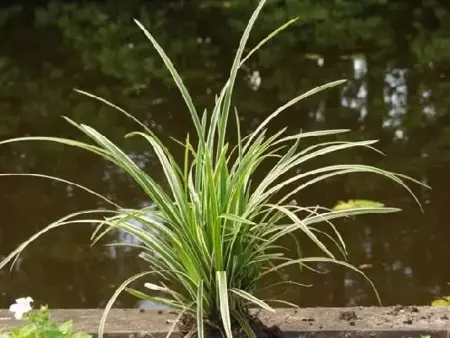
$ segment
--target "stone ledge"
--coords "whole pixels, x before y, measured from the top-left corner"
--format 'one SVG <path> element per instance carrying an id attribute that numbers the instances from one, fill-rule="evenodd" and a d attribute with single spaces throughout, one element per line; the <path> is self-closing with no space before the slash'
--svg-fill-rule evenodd
<path id="1" fill-rule="evenodd" d="M 284 331 L 286 338 L 329 338 L 333 337 L 350 338 L 419 338 L 424 335 L 428 335 L 432 338 L 447 338 L 450 327 L 450 308 L 412 307 L 398 306 L 396 307 L 370 307 L 324 308 L 280 309 L 274 314 L 263 311 L 259 312 L 261 320 L 268 326 L 277 325 Z M 106 325 L 105 336 L 109 338 L 141 338 L 145 337 L 164 338 L 176 316 L 167 311 L 162 311 L 131 309 L 113 309 L 109 314 Z M 75 330 L 88 332 L 95 335 L 102 313 L 102 309 L 58 309 L 51 311 L 53 318 L 58 321 L 73 320 Z M 0 310 L 0 329 L 8 329 L 16 326 L 21 323 L 11 318 L 11 313 L 7 310 Z M 174 337 L 179 335 L 174 333 Z"/>

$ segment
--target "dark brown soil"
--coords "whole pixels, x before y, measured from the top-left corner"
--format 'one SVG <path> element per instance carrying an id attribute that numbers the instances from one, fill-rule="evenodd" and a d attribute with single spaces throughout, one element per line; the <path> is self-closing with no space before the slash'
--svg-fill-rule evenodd
<path id="1" fill-rule="evenodd" d="M 256 315 L 252 315 L 248 314 L 247 317 L 251 328 L 255 334 L 257 338 L 284 338 L 284 335 L 280 328 L 276 325 L 270 326 L 265 325 Z M 195 330 L 196 332 L 196 321 L 194 317 L 188 316 L 183 317 L 179 326 L 179 331 L 182 337 L 190 338 L 196 337 Z M 205 338 L 223 338 L 223 336 L 219 329 L 211 327 L 207 327 L 205 331 Z M 239 326 L 235 325 L 232 329 L 234 338 L 248 338 L 246 333 Z"/>

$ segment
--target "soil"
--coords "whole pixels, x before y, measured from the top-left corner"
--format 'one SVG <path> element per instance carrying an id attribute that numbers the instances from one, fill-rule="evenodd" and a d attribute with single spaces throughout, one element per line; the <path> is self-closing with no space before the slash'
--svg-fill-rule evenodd
<path id="1" fill-rule="evenodd" d="M 405 330 L 428 329 L 438 330 L 450 328 L 450 307 L 435 308 L 431 307 L 401 306 L 395 306 L 391 307 L 363 307 L 341 308 L 310 308 L 283 310 L 281 313 L 272 314 L 262 313 L 259 318 L 267 325 L 276 324 L 285 332 L 289 331 L 310 330 L 342 331 L 347 330 Z"/>
<path id="2" fill-rule="evenodd" d="M 251 312 L 254 316 L 258 315 L 258 320 L 253 320 L 252 325 L 259 338 L 281 338 L 280 329 L 284 334 L 284 338 L 299 337 L 313 337 L 318 338 L 327 337 L 419 337 L 430 334 L 432 338 L 447 337 L 447 331 L 450 327 L 450 307 L 404 306 L 393 307 L 369 307 L 323 308 L 278 309 L 276 313 L 261 311 Z M 130 309 L 111 309 L 106 324 L 106 331 L 109 337 L 142 337 L 165 338 L 167 332 L 173 324 L 176 315 L 168 311 L 161 311 Z M 75 330 L 96 333 L 103 309 L 68 309 L 66 310 L 52 310 L 52 316 L 56 321 L 73 320 Z M 21 323 L 11 318 L 11 313 L 6 309 L 0 311 L 0 329 L 8 329 L 16 326 Z M 236 337 L 242 337 L 241 333 L 237 333 Z"/>
<path id="3" fill-rule="evenodd" d="M 251 328 L 255 334 L 257 338 L 284 338 L 284 335 L 280 328 L 276 325 L 268 326 L 263 323 L 255 314 L 252 315 L 248 314 L 247 317 Z M 188 316 L 183 317 L 179 326 L 179 331 L 181 336 L 186 338 L 197 337 L 194 333 L 196 328 L 196 321 L 194 317 Z M 209 327 L 205 331 L 205 338 L 223 338 L 222 333 L 217 329 Z M 232 327 L 233 337 L 236 338 L 248 338 L 244 331 L 238 326 L 234 326 L 236 327 Z"/>

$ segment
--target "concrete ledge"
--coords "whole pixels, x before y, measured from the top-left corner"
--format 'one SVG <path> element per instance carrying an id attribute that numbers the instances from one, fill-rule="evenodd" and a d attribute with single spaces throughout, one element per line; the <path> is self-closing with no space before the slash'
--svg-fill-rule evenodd
<path id="1" fill-rule="evenodd" d="M 285 338 L 329 338 L 333 337 L 350 338 L 419 338 L 424 335 L 428 335 L 432 338 L 448 338 L 448 333 L 450 329 L 450 308 L 412 307 L 396 306 L 398 307 L 371 307 L 280 309 L 274 314 L 263 311 L 259 312 L 260 317 L 266 325 L 278 325 L 285 334 Z M 136 338 L 141 337 L 164 338 L 175 318 L 175 314 L 165 311 L 142 310 L 136 309 L 112 309 L 109 315 L 106 326 L 107 338 Z M 95 335 L 102 313 L 101 309 L 63 309 L 51 311 L 53 318 L 58 321 L 73 319 L 75 330 L 81 330 Z M 11 314 L 8 310 L 0 310 L 0 328 L 7 329 L 20 325 L 19 321 L 12 319 Z M 179 337 L 176 333 L 173 337 Z"/>

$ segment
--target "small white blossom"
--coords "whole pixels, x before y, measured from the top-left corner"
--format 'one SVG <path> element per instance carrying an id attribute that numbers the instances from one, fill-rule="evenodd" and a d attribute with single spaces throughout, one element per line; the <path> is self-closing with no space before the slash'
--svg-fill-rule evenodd
<path id="1" fill-rule="evenodd" d="M 23 315 L 28 312 L 32 310 L 31 304 L 34 300 L 30 297 L 25 297 L 27 298 L 22 298 L 16 299 L 16 303 L 11 305 L 9 309 L 9 311 L 14 313 L 14 317 L 19 320 L 22 319 Z"/>

